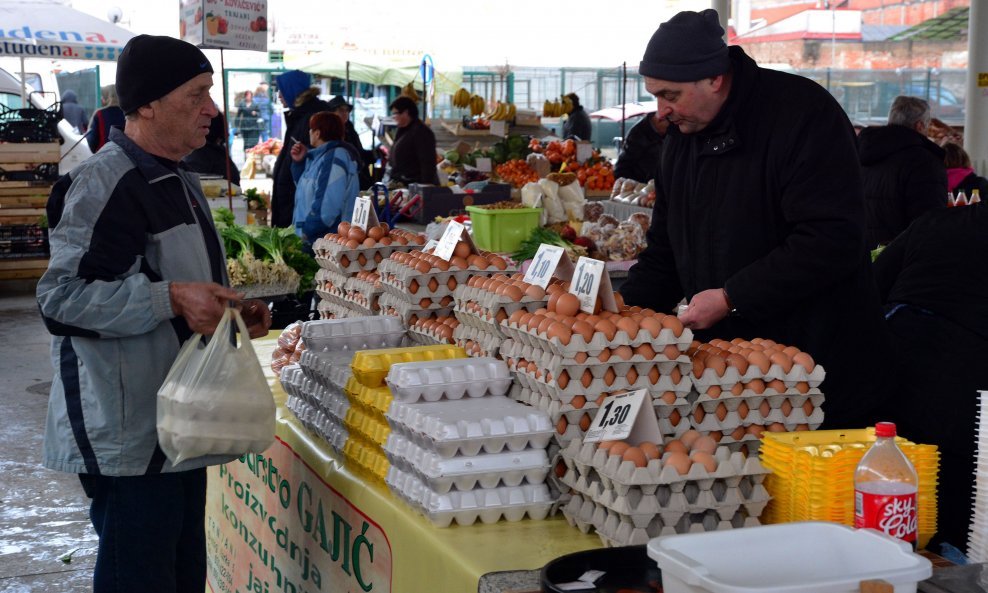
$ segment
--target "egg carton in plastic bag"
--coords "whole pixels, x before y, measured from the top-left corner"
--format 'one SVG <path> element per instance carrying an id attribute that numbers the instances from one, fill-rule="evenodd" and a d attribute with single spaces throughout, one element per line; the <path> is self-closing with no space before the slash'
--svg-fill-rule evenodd
<path id="1" fill-rule="evenodd" d="M 513 382 L 511 374 L 502 360 L 490 358 L 461 359 L 393 364 L 390 369 L 386 381 L 397 400 L 410 403 L 421 400 L 432 402 L 442 399 L 456 400 L 465 397 L 481 397 L 489 393 L 495 395 L 505 395 Z"/>
<path id="2" fill-rule="evenodd" d="M 552 436 L 553 430 L 547 414 L 503 396 L 486 397 L 424 403 L 393 402 L 386 416 L 392 429 L 408 437 L 420 446 L 437 452 L 441 457 L 448 458 L 458 454 L 471 456 L 479 454 L 481 450 L 490 453 L 498 453 L 506 448 L 510 451 L 519 451 L 529 447 L 536 448 L 545 448 Z"/>
<path id="3" fill-rule="evenodd" d="M 351 351 L 378 348 L 396 347 L 400 345 L 405 332 L 398 318 L 387 316 L 368 316 L 344 320 L 312 321 L 304 322 L 301 338 L 309 350 L 331 351 L 346 350 Z"/>
<path id="4" fill-rule="evenodd" d="M 675 344 L 682 352 L 687 349 L 693 338 L 692 332 L 687 328 L 677 337 L 671 328 L 662 328 L 658 335 L 654 337 L 648 330 L 640 330 L 633 340 L 624 330 L 618 330 L 610 341 L 602 332 L 595 332 L 588 342 L 581 334 L 572 334 L 569 344 L 562 344 L 558 337 L 549 338 L 546 334 L 520 326 L 508 319 L 501 323 L 503 332 L 517 341 L 566 357 L 574 357 L 577 353 L 584 352 L 591 356 L 597 356 L 605 348 L 613 348 L 626 345 L 636 347 L 648 343 L 657 351 L 661 351 L 666 345 Z"/>
<path id="5" fill-rule="evenodd" d="M 392 466 L 385 481 L 393 491 L 417 508 L 437 527 L 444 528 L 455 522 L 462 526 L 472 525 L 478 521 L 488 524 L 495 523 L 503 518 L 510 522 L 518 521 L 527 516 L 535 521 L 545 519 L 553 503 L 546 484 L 529 484 L 463 491 L 452 490 L 446 493 L 435 493 L 414 476 Z"/>
<path id="6" fill-rule="evenodd" d="M 500 485 L 517 486 L 523 482 L 538 484 L 544 482 L 550 466 L 544 449 L 526 449 L 522 451 L 493 454 L 486 453 L 474 456 L 459 456 L 447 459 L 442 458 L 433 452 L 422 448 L 403 435 L 391 433 L 384 447 L 384 451 L 392 465 L 414 474 L 433 491 L 442 494 L 454 488 L 463 491 L 478 488 L 493 488 Z"/>

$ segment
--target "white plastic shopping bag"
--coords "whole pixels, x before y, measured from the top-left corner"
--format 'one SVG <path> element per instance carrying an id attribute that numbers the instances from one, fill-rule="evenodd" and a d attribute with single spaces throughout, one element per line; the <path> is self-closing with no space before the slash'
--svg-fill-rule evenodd
<path id="1" fill-rule="evenodd" d="M 275 440 L 275 405 L 272 393 L 251 345 L 248 331 L 238 311 L 229 307 L 220 321 L 213 335 L 205 345 L 202 334 L 195 334 L 184 344 L 158 392 L 157 405 L 157 429 L 160 446 L 173 464 L 205 455 L 241 455 L 248 452 L 262 453 Z"/>

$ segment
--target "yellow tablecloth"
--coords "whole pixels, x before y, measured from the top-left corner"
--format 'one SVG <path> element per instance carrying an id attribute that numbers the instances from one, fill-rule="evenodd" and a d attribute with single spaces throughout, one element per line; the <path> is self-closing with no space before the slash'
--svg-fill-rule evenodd
<path id="1" fill-rule="evenodd" d="M 542 521 L 501 522 L 439 529 L 395 496 L 384 486 L 352 472 L 321 438 L 307 431 L 284 406 L 286 396 L 267 367 L 278 333 L 253 343 L 271 382 L 279 408 L 275 444 L 262 454 L 247 456 L 227 465 L 210 468 L 206 518 L 210 589 L 217 593 L 295 591 L 432 593 L 475 592 L 481 575 L 494 571 L 535 569 L 561 555 L 602 546 L 597 536 L 582 534 L 559 517 Z"/>

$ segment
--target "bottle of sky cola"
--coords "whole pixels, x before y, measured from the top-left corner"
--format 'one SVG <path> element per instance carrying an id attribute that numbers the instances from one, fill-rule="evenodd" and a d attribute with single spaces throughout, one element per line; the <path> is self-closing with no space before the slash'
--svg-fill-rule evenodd
<path id="1" fill-rule="evenodd" d="M 896 427 L 894 423 L 880 422 L 875 427 L 876 441 L 863 457 L 857 467 L 854 478 L 855 492 L 855 528 L 872 528 L 912 544 L 915 550 L 918 531 L 917 496 L 919 480 L 912 464 L 895 443 Z"/>

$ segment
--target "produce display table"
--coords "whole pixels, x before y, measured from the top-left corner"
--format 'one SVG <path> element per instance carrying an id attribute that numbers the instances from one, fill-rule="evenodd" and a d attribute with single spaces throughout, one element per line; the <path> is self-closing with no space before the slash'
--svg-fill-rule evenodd
<path id="1" fill-rule="evenodd" d="M 209 590 L 216 592 L 267 590 L 396 592 L 477 591 L 483 575 L 494 572 L 538 569 L 557 556 L 602 546 L 598 537 L 581 533 L 560 517 L 541 521 L 501 522 L 439 529 L 396 497 L 383 485 L 351 471 L 323 440 L 308 432 L 285 407 L 286 396 L 268 366 L 279 332 L 253 343 L 272 386 L 278 406 L 276 441 L 265 453 L 209 469 L 206 524 L 209 559 Z"/>

